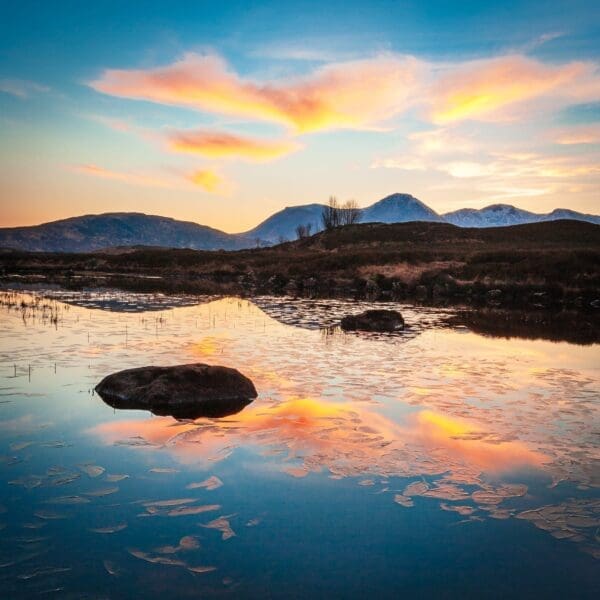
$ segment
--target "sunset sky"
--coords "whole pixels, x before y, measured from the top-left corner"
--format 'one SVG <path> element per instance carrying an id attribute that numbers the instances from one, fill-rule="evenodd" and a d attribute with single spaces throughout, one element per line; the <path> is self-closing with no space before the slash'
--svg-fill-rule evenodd
<path id="1" fill-rule="evenodd" d="M 411 193 L 439 212 L 504 202 L 541 213 L 559 207 L 600 214 L 600 10 L 594 1 L 494 2 L 401 1 L 259 2 L 242 1 L 38 2 L 0 2 L 0 226 L 28 225 L 86 213 L 137 211 L 194 221 L 231 232 L 244 231 L 284 206 L 326 201 L 330 194 L 365 206 L 393 192 Z"/>

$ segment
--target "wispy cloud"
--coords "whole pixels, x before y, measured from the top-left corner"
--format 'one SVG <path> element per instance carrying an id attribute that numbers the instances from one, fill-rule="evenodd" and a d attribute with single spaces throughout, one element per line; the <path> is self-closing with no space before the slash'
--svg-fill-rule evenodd
<path id="1" fill-rule="evenodd" d="M 167 188 L 177 187 L 170 179 L 146 173 L 119 171 L 112 170 L 93 164 L 72 165 L 71 170 L 90 176 L 118 181 L 131 185 L 152 187 Z"/>
<path id="2" fill-rule="evenodd" d="M 402 155 L 394 157 L 377 159 L 372 162 L 371 167 L 375 169 L 379 168 L 394 169 L 399 169 L 409 171 L 423 171 L 427 169 L 427 164 L 422 158 L 409 155 Z"/>
<path id="3" fill-rule="evenodd" d="M 301 144 L 290 140 L 276 141 L 267 141 L 224 132 L 198 130 L 196 131 L 175 131 L 168 134 L 167 138 L 169 148 L 175 151 L 202 155 L 211 158 L 241 158 L 253 161 L 264 162 L 274 160 L 302 148 Z"/>
<path id="4" fill-rule="evenodd" d="M 479 159 L 447 160 L 440 160 L 435 157 L 428 159 L 424 157 L 412 157 L 408 155 L 378 159 L 371 164 L 371 168 L 382 168 L 408 170 L 417 170 L 439 171 L 458 179 L 488 178 L 495 181 L 511 179 L 538 178 L 554 178 L 565 179 L 600 174 L 600 163 L 587 156 L 549 156 L 532 153 L 493 153 Z"/>
<path id="5" fill-rule="evenodd" d="M 40 93 L 48 92 L 50 88 L 32 81 L 17 79 L 0 79 L 0 92 L 6 93 L 22 99 L 26 99 L 35 94 Z"/>
<path id="6" fill-rule="evenodd" d="M 215 55 L 188 53 L 180 60 L 168 66 L 146 70 L 106 70 L 91 86 L 98 91 L 115 96 L 183 106 L 205 111 L 279 123 L 301 133 L 336 129 L 368 127 L 405 110 L 414 100 L 414 94 L 421 78 L 421 63 L 414 58 L 388 54 L 379 55 L 369 59 L 329 64 L 302 78 L 269 82 L 260 82 L 244 79 L 231 70 L 224 60 Z"/>
<path id="7" fill-rule="evenodd" d="M 425 155 L 445 153 L 450 152 L 454 154 L 458 152 L 471 152 L 475 147 L 475 142 L 467 136 L 461 134 L 450 128 L 439 128 L 435 129 L 411 133 L 407 137 L 413 144 L 414 151 L 420 155 Z"/>
<path id="8" fill-rule="evenodd" d="M 187 175 L 169 174 L 157 174 L 145 172 L 111 170 L 94 164 L 71 165 L 70 170 L 86 175 L 120 182 L 129 185 L 155 188 L 178 189 L 192 189 L 196 187 L 202 187 L 206 192 L 217 193 L 225 189 L 225 180 L 218 174 L 210 170 L 199 170 Z"/>
<path id="9" fill-rule="evenodd" d="M 594 125 L 586 124 L 563 129 L 555 133 L 554 137 L 554 141 L 561 145 L 579 145 L 600 144 L 600 125 L 596 124 Z"/>
<path id="10" fill-rule="evenodd" d="M 588 157 L 570 156 L 547 156 L 530 153 L 497 153 L 488 161 L 461 161 L 445 163 L 437 166 L 438 169 L 446 172 L 456 178 L 491 177 L 497 180 L 520 178 L 556 178 L 561 179 L 586 176 L 600 173 L 600 163 L 594 162 Z"/>

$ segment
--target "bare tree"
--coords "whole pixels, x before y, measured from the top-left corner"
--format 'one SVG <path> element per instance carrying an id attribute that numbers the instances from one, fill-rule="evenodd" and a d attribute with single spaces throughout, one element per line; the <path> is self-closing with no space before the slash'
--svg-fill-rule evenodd
<path id="1" fill-rule="evenodd" d="M 341 225 L 349 225 L 354 224 L 358 222 L 360 218 L 361 212 L 356 201 L 354 200 L 348 200 L 341 208 Z"/>
<path id="2" fill-rule="evenodd" d="M 337 227 L 341 224 L 341 219 L 340 208 L 337 200 L 333 195 L 329 199 L 328 205 L 323 208 L 322 215 L 322 219 L 323 225 L 325 230 L 329 230 L 333 229 Z"/>
<path id="3" fill-rule="evenodd" d="M 306 238 L 310 236 L 312 227 L 312 223 L 309 223 L 305 224 L 301 224 L 296 227 L 296 231 L 297 239 L 302 239 Z"/>
<path id="4" fill-rule="evenodd" d="M 323 209 L 322 216 L 323 225 L 325 230 L 330 230 L 339 226 L 348 225 L 356 223 L 360 220 L 361 212 L 360 208 L 355 200 L 349 200 L 342 205 L 339 204 L 336 198 L 331 196 L 328 205 Z"/>

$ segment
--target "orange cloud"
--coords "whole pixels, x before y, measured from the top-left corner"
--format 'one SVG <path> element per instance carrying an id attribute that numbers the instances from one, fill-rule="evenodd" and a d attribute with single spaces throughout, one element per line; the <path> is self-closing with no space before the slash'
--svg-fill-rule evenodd
<path id="1" fill-rule="evenodd" d="M 222 186 L 223 182 L 222 178 L 215 173 L 209 170 L 198 170 L 191 174 L 189 178 L 192 183 L 203 188 L 210 193 L 218 190 Z"/>
<path id="2" fill-rule="evenodd" d="M 276 159 L 299 149 L 302 145 L 289 141 L 264 141 L 223 132 L 197 131 L 179 131 L 171 133 L 168 137 L 169 147 L 176 151 L 197 154 L 216 159 L 240 157 L 246 159 L 256 161 L 267 161 Z"/>
<path id="3" fill-rule="evenodd" d="M 473 61 L 454 67 L 435 84 L 432 90 L 433 102 L 431 116 L 433 121 L 439 123 L 448 123 L 469 119 L 497 119 L 506 107 L 549 94 L 572 97 L 585 96 L 598 91 L 598 80 L 591 71 L 590 65 L 580 62 L 575 62 L 559 66 L 545 65 L 535 60 L 518 55 Z"/>
<path id="4" fill-rule="evenodd" d="M 305 78 L 264 83 L 242 79 L 218 56 L 206 54 L 188 53 L 182 59 L 164 67 L 145 70 L 106 70 L 98 80 L 89 84 L 96 90 L 110 95 L 194 108 L 200 110 L 274 122 L 284 125 L 300 133 L 341 128 L 364 128 L 401 112 L 411 103 L 419 78 L 421 63 L 414 58 L 391 55 L 380 55 L 369 59 L 331 64 L 321 68 Z"/>

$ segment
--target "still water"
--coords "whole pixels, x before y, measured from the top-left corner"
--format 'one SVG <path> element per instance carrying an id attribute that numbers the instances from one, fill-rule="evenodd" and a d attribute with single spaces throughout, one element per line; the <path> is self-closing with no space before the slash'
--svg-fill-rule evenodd
<path id="1" fill-rule="evenodd" d="M 71 293 L 1 293 L 0 354 L 0 598 L 62 597 L 71 598 L 359 598 L 371 593 L 383 597 L 593 598 L 600 592 L 600 346 L 479 335 L 449 319 L 451 311 L 400 306 L 409 328 L 398 334 L 345 334 L 331 327 L 345 314 L 366 309 L 369 304 L 338 301 L 299 301 L 271 298 L 172 298 L 115 292 Z M 188 420 L 108 407 L 92 389 L 104 376 L 124 368 L 201 362 L 235 367 L 252 379 L 260 396 L 240 412 L 225 418 Z"/>

